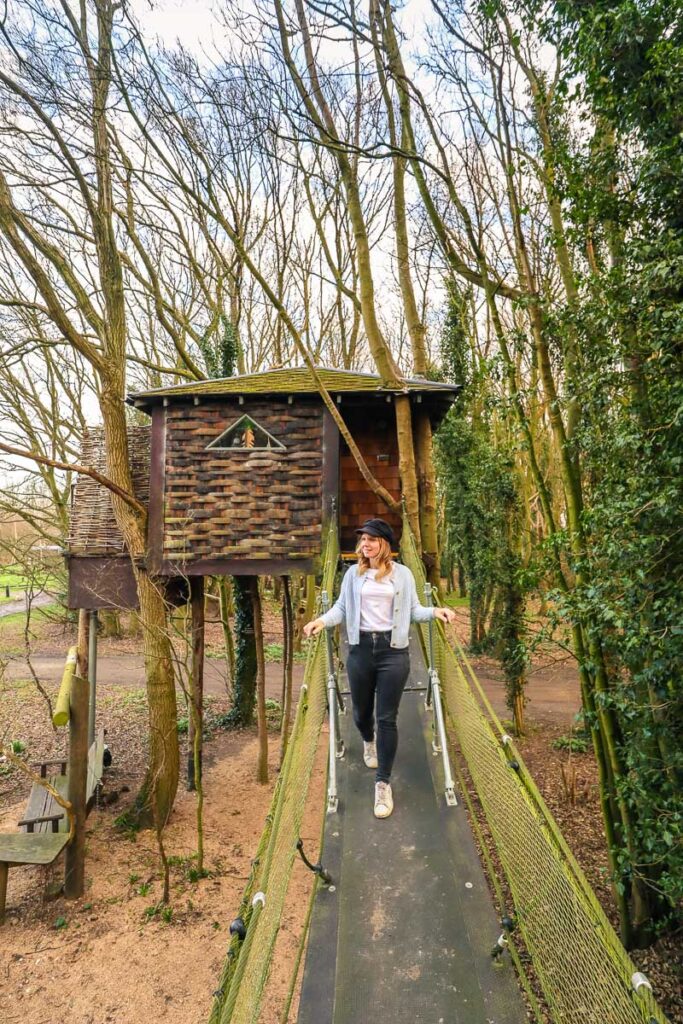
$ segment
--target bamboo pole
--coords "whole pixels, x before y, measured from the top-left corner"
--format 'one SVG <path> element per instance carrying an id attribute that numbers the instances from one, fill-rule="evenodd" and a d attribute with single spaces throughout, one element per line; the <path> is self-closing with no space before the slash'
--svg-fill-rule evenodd
<path id="1" fill-rule="evenodd" d="M 265 664 L 263 638 L 262 605 L 258 577 L 253 575 L 250 579 L 253 612 L 257 669 L 257 715 L 259 747 L 257 769 L 257 781 L 265 785 L 268 781 L 268 744 L 265 696 Z"/>
<path id="2" fill-rule="evenodd" d="M 280 747 L 280 765 L 283 764 L 288 742 L 292 700 L 292 679 L 293 657 L 294 625 L 289 576 L 282 576 L 283 586 L 282 596 L 284 648 L 283 653 L 283 681 L 281 730 Z"/>
<path id="3" fill-rule="evenodd" d="M 88 666 L 89 700 L 88 741 L 89 747 L 95 742 L 96 715 L 96 688 L 97 666 L 97 636 L 98 614 L 97 609 L 89 612 L 89 647 Z"/>
<path id="4" fill-rule="evenodd" d="M 63 727 L 69 722 L 70 712 L 70 698 L 72 683 L 76 669 L 77 661 L 77 647 L 74 646 L 69 649 L 61 682 L 57 700 L 54 708 L 52 721 L 55 727 Z"/>

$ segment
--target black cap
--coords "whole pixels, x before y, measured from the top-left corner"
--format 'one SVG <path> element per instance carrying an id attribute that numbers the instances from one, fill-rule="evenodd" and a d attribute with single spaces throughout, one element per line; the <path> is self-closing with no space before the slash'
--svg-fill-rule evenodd
<path id="1" fill-rule="evenodd" d="M 393 549 L 396 545 L 395 537 L 392 530 L 388 523 L 381 519 L 377 518 L 373 518 L 366 521 L 360 528 L 356 529 L 356 534 L 367 534 L 385 539 Z"/>

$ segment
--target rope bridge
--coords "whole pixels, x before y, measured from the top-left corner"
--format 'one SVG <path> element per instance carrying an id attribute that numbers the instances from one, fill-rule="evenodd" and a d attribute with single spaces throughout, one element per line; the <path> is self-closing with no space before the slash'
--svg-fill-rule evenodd
<path id="1" fill-rule="evenodd" d="M 310 642 L 298 706 L 284 761 L 276 785 L 263 832 L 243 896 L 230 945 L 208 1024 L 256 1024 L 294 860 L 315 756 L 326 711 L 326 686 L 327 674 L 325 636 L 321 633 Z M 339 556 L 337 524 L 333 517 L 329 525 L 323 555 L 323 589 L 332 594 Z"/>
<path id="2" fill-rule="evenodd" d="M 667 1024 L 643 976 L 638 974 L 601 908 L 512 743 L 505 734 L 461 648 L 453 651 L 440 627 L 433 632 L 433 651 L 447 715 L 485 815 L 514 904 L 514 921 L 528 949 L 553 1024 Z M 309 645 L 303 684 L 291 736 L 249 878 L 246 885 L 208 1024 L 257 1024 L 293 864 L 318 743 L 327 708 L 328 673 L 325 638 L 321 632 Z M 336 521 L 331 520 L 325 540 L 322 591 L 332 595 L 339 556 Z M 414 574 L 419 590 L 426 583 L 422 562 L 405 520 L 401 556 Z M 313 902 L 321 878 L 316 874 L 287 998 L 279 1020 L 287 1022 Z M 512 937 L 508 945 L 538 1021 L 544 1020 L 525 974 Z M 500 896 L 499 884 L 489 861 L 489 875 Z M 428 626 L 419 626 L 426 646 Z"/>
<path id="3" fill-rule="evenodd" d="M 639 974 L 625 951 L 514 746 L 491 707 L 462 648 L 457 643 L 455 653 L 439 623 L 435 635 L 435 656 L 445 698 L 447 715 L 483 809 L 514 903 L 516 922 L 527 946 L 554 1024 L 665 1024 L 666 1019 L 653 999 L 646 978 Z M 401 555 L 420 585 L 425 582 L 424 568 L 409 527 L 404 522 Z M 426 626 L 419 625 L 421 632 L 426 643 Z"/>

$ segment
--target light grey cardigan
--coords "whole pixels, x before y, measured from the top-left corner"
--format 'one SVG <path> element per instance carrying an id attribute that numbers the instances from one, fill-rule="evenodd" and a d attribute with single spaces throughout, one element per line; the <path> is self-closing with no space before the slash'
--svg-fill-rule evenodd
<path id="1" fill-rule="evenodd" d="M 435 609 L 421 604 L 418 599 L 414 577 L 409 568 L 398 563 L 393 563 L 392 583 L 394 588 L 393 613 L 391 637 L 391 648 L 406 648 L 409 642 L 410 621 L 423 622 L 434 618 Z M 360 639 L 360 615 L 361 591 L 364 583 L 368 577 L 366 573 L 359 575 L 356 567 L 352 567 L 344 575 L 338 600 L 329 610 L 319 617 L 326 627 L 336 626 L 345 620 L 349 645 L 359 644 Z"/>

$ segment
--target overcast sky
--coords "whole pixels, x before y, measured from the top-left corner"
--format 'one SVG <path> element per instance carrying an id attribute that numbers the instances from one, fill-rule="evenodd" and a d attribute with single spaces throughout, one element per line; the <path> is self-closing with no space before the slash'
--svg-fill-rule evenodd
<path id="1" fill-rule="evenodd" d="M 214 21 L 213 12 L 215 5 L 211 0 L 140 0 L 132 0 L 132 9 L 147 37 L 158 37 L 171 46 L 178 38 L 186 47 L 199 51 L 210 46 Z M 431 13 L 430 0 L 408 0 L 401 6 L 401 25 L 408 38 L 418 35 L 422 26 Z"/>

